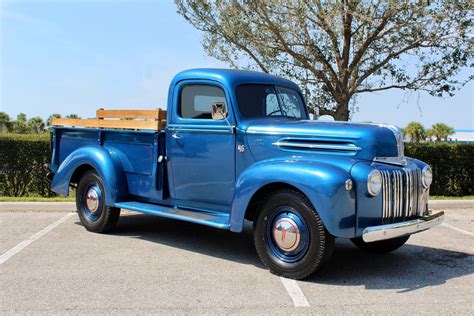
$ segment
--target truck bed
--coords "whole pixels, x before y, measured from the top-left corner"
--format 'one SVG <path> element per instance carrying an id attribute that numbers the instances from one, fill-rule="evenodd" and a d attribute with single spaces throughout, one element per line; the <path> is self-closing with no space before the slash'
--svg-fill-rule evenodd
<path id="1" fill-rule="evenodd" d="M 164 164 L 158 162 L 158 157 L 165 154 L 165 132 L 153 130 L 135 130 L 113 129 L 87 128 L 67 127 L 55 126 L 52 133 L 52 162 L 51 167 L 55 172 L 67 158 L 74 152 L 82 150 L 96 149 L 98 147 L 112 157 L 116 164 L 120 165 L 120 170 L 123 170 L 124 176 L 127 183 L 129 195 L 126 200 L 136 200 L 136 198 L 143 198 L 153 200 L 161 200 L 164 198 L 163 194 L 164 178 Z"/>

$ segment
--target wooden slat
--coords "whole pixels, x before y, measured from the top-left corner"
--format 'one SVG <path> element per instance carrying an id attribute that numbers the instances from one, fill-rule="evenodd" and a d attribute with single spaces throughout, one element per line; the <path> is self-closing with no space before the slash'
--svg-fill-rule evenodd
<path id="1" fill-rule="evenodd" d="M 154 130 L 160 130 L 166 128 L 166 122 L 162 121 L 131 120 L 114 120 L 92 119 L 74 119 L 54 118 L 52 124 L 52 125 L 57 126 L 78 126 L 82 127 L 103 128 L 135 129 Z"/>
<path id="2" fill-rule="evenodd" d="M 58 118 L 54 118 L 52 122 L 52 125 L 57 126 L 76 126 L 91 127 L 98 128 L 98 120 L 96 119 L 78 119 Z"/>
<path id="3" fill-rule="evenodd" d="M 149 119 L 166 120 L 166 111 L 161 109 L 149 110 L 105 110 L 101 109 L 96 111 L 96 117 L 100 119 L 109 118 L 138 118 Z"/>
<path id="4" fill-rule="evenodd" d="M 106 128 L 116 128 L 135 129 L 158 130 L 158 121 L 133 120 L 98 120 L 99 127 Z"/>

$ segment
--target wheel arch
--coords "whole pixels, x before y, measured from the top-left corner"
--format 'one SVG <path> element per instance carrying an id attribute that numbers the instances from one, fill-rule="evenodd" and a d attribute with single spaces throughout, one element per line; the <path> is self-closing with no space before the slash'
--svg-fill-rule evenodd
<path id="1" fill-rule="evenodd" d="M 308 198 L 317 212 L 330 234 L 336 237 L 350 238 L 354 236 L 356 220 L 355 207 L 355 187 L 350 191 L 345 190 L 345 181 L 351 178 L 349 172 L 339 167 L 324 162 L 304 161 L 274 160 L 256 163 L 244 171 L 239 177 L 236 183 L 234 198 L 230 213 L 230 231 L 242 232 L 244 219 L 255 219 L 257 200 L 264 195 L 281 188 L 289 188 L 299 191 Z"/>
<path id="2" fill-rule="evenodd" d="M 102 147 L 94 146 L 82 147 L 72 152 L 60 165 L 52 181 L 51 187 L 53 191 L 59 194 L 67 196 L 69 193 L 69 187 L 71 183 L 77 183 L 85 172 L 89 170 L 95 170 L 101 178 L 103 182 L 106 196 L 106 206 L 113 206 L 115 202 L 125 200 L 128 194 L 127 180 L 119 159 L 114 158 L 107 150 Z"/>
<path id="3" fill-rule="evenodd" d="M 285 189 L 289 189 L 297 191 L 306 196 L 301 190 L 294 186 L 284 182 L 272 182 L 267 184 L 266 184 L 258 189 L 253 195 L 248 204 L 244 217 L 246 220 L 253 221 L 256 219 L 256 215 L 258 215 L 258 211 L 265 198 L 273 192 Z"/>
<path id="4" fill-rule="evenodd" d="M 71 183 L 76 184 L 78 184 L 83 175 L 88 171 L 92 170 L 96 172 L 98 171 L 89 163 L 84 163 L 76 168 L 71 176 L 70 181 L 70 185 Z"/>

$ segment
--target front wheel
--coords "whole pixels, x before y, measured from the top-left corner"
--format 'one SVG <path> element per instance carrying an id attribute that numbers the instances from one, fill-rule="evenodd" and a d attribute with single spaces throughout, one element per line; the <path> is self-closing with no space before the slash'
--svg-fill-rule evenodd
<path id="1" fill-rule="evenodd" d="M 109 231 L 117 224 L 120 213 L 120 209 L 106 206 L 105 201 L 105 192 L 103 183 L 99 175 L 94 171 L 92 170 L 85 173 L 80 180 L 76 192 L 76 206 L 80 220 L 87 230 L 94 232 L 103 233 Z"/>
<path id="2" fill-rule="evenodd" d="M 406 236 L 390 239 L 372 242 L 364 242 L 362 238 L 355 238 L 351 239 L 352 243 L 360 249 L 370 253 L 385 254 L 396 250 L 402 246 L 406 243 L 410 236 Z"/>
<path id="3" fill-rule="evenodd" d="M 328 261 L 332 254 L 334 242 L 334 237 L 327 232 L 319 216 L 309 200 L 298 191 L 289 189 L 279 191 L 271 195 L 266 199 L 254 224 L 254 241 L 257 252 L 263 263 L 276 275 L 294 279 L 302 279 L 311 275 L 322 265 Z"/>

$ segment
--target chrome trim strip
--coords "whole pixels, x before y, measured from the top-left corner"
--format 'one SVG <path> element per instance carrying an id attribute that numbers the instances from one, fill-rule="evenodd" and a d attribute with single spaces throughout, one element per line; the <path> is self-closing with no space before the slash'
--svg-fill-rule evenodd
<path id="1" fill-rule="evenodd" d="M 214 219 L 218 217 L 210 214 L 194 212 L 185 210 L 177 209 L 171 209 L 163 212 L 166 212 L 170 214 L 181 216 L 195 219 L 204 220 Z"/>
<path id="2" fill-rule="evenodd" d="M 359 151 L 362 149 L 361 148 L 354 145 L 334 145 L 316 144 L 297 142 L 278 141 L 272 144 L 275 146 L 280 147 L 305 148 L 308 149 L 336 150 L 343 151 Z"/>
<path id="3" fill-rule="evenodd" d="M 376 157 L 372 160 L 375 162 L 377 162 L 389 164 L 401 166 L 405 166 L 409 163 L 408 162 L 405 157 Z"/>
<path id="4" fill-rule="evenodd" d="M 440 212 L 435 214 L 418 219 L 404 222 L 375 226 L 368 227 L 364 229 L 363 233 L 362 238 L 365 242 L 372 242 L 400 237 L 420 232 L 431 228 L 441 224 L 444 220 L 444 212 Z"/>
<path id="5" fill-rule="evenodd" d="M 404 169 L 406 180 L 406 188 L 405 195 L 406 193 L 405 206 L 405 217 L 409 217 L 411 216 L 410 212 L 411 212 L 410 208 L 412 196 L 411 193 L 411 189 L 413 185 L 412 177 L 412 173 L 410 169 Z"/>
<path id="6" fill-rule="evenodd" d="M 169 131 L 182 132 L 193 132 L 210 133 L 214 133 L 227 134 L 227 133 L 231 134 L 232 132 L 229 127 L 230 126 L 226 126 L 215 128 L 217 127 L 210 126 L 210 128 L 205 128 L 205 126 L 199 127 L 201 128 L 195 127 L 181 127 L 173 126 L 168 128 Z"/>
<path id="7" fill-rule="evenodd" d="M 382 198 L 383 208 L 383 219 L 387 218 L 388 212 L 387 208 L 388 204 L 388 188 L 387 177 L 386 175 L 387 171 L 385 170 L 381 170 L 382 178 L 382 186 L 383 194 Z"/>
<path id="8" fill-rule="evenodd" d="M 404 199 L 403 192 L 403 178 L 402 173 L 399 169 L 397 172 L 398 182 L 398 193 L 399 191 L 398 199 L 399 199 L 398 203 L 399 211 L 398 210 L 399 217 L 403 217 L 403 203 Z"/>
<path id="9" fill-rule="evenodd" d="M 259 135 L 266 135 L 275 136 L 277 135 L 295 137 L 319 137 L 324 138 L 322 137 L 328 138 L 335 139 L 343 141 L 356 141 L 362 139 L 359 137 L 352 137 L 348 136 L 342 137 L 334 137 L 333 135 L 329 135 L 323 131 L 321 132 L 317 131 L 313 131 L 309 132 L 301 129 L 295 130 L 290 130 L 286 128 L 285 129 L 279 128 L 270 128 L 267 130 L 255 130 L 248 128 L 245 132 L 246 134 Z"/>

